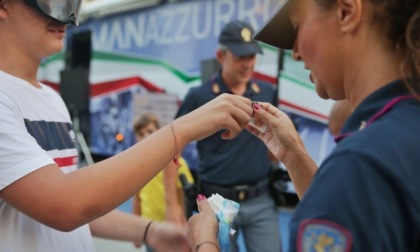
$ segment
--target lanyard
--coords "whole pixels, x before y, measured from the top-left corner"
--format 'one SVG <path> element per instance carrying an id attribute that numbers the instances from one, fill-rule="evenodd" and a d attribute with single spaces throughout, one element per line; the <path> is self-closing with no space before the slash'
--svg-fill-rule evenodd
<path id="1" fill-rule="evenodd" d="M 405 100 L 415 98 L 419 98 L 419 96 L 413 95 L 402 95 L 404 96 L 399 96 L 393 99 L 389 102 L 377 113 L 368 121 L 366 123 L 362 129 L 367 127 L 379 118 L 388 112 L 398 103 Z M 337 143 L 343 139 L 355 133 L 356 132 L 348 132 L 350 133 L 346 133 L 340 134 L 334 137 L 334 141 Z"/>

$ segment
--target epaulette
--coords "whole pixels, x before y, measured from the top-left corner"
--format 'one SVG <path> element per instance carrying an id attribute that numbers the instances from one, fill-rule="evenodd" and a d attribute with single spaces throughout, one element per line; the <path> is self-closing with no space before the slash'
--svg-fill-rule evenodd
<path id="1" fill-rule="evenodd" d="M 256 93 L 260 93 L 260 90 L 259 85 L 255 82 L 254 81 L 251 85 L 252 90 Z"/>
<path id="2" fill-rule="evenodd" d="M 214 94 L 219 94 L 220 92 L 220 87 L 218 83 L 214 82 L 212 85 L 212 90 Z"/>

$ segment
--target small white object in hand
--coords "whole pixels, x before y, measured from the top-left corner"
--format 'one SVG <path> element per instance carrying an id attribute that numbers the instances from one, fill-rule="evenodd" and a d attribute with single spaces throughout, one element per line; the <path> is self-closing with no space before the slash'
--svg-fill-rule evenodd
<path id="1" fill-rule="evenodd" d="M 266 132 L 268 127 L 267 124 L 264 124 L 260 126 L 257 126 L 255 122 L 256 120 L 257 119 L 253 117 L 252 116 L 250 121 L 249 124 L 258 129 L 261 133 L 265 133 Z"/>

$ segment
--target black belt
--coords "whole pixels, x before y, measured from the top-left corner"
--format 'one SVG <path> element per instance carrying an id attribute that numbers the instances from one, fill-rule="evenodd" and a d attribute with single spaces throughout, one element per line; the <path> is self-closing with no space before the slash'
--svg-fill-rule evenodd
<path id="1" fill-rule="evenodd" d="M 203 194 L 208 197 L 215 193 L 219 194 L 225 198 L 238 202 L 248 200 L 256 197 L 269 190 L 269 180 L 268 178 L 254 184 L 249 184 L 233 186 L 222 186 L 201 181 L 201 189 Z"/>

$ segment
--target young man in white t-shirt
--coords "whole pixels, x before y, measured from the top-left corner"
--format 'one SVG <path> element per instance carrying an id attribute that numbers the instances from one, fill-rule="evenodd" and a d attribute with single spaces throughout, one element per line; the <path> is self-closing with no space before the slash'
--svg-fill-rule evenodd
<path id="1" fill-rule="evenodd" d="M 62 50 L 64 34 L 68 23 L 76 24 L 81 0 L 53 0 L 41 4 L 39 0 L 0 0 L 0 170 L 0 251 L 94 251 L 91 234 L 99 237 L 130 241 L 138 245 L 145 242 L 158 251 L 187 251 L 191 249 L 182 228 L 168 223 L 152 223 L 140 217 L 113 210 L 133 195 L 172 160 L 176 161 L 178 153 L 188 142 L 206 137 L 222 129 L 227 129 L 224 138 L 230 139 L 246 126 L 252 113 L 251 101 L 245 98 L 224 95 L 196 111 L 181 117 L 123 153 L 99 163 L 77 170 L 78 158 L 74 143 L 74 132 L 69 114 L 61 98 L 53 90 L 38 82 L 36 75 L 41 60 Z"/>

